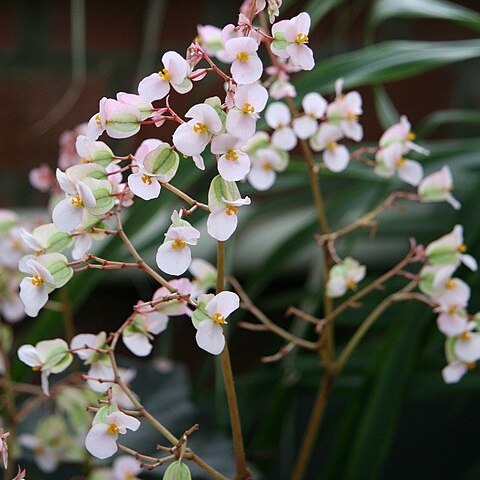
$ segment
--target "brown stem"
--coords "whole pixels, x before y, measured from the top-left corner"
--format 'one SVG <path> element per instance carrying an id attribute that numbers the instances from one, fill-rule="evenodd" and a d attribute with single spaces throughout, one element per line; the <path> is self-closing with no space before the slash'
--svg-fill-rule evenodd
<path id="1" fill-rule="evenodd" d="M 236 480 L 245 480 L 253 478 L 250 471 L 247 466 L 238 404 L 228 346 L 228 342 L 226 342 L 225 347 L 220 356 L 221 366 L 225 388 L 229 413 L 232 432 L 232 437 L 236 463 Z M 225 250 L 224 243 L 219 241 L 217 244 L 217 275 L 216 292 L 217 294 L 223 291 L 225 282 Z"/>

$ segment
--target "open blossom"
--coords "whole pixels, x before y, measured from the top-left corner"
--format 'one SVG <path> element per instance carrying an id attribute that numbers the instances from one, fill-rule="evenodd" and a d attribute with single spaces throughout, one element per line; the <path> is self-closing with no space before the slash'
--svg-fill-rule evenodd
<path id="1" fill-rule="evenodd" d="M 142 470 L 141 466 L 139 461 L 134 458 L 130 456 L 122 456 L 117 458 L 116 458 L 112 465 L 112 480 L 140 480 L 137 476 Z"/>
<path id="2" fill-rule="evenodd" d="M 289 108 L 283 102 L 275 102 L 269 105 L 265 113 L 265 119 L 268 125 L 275 130 L 271 137 L 271 141 L 273 145 L 283 150 L 288 151 L 292 150 L 297 145 L 297 139 L 294 132 L 290 126 L 291 116 Z"/>
<path id="3" fill-rule="evenodd" d="M 382 149 L 393 144 L 398 143 L 402 146 L 404 153 L 413 150 L 424 155 L 428 155 L 429 151 L 414 143 L 415 135 L 411 130 L 411 125 L 406 116 L 401 116 L 400 121 L 387 129 L 380 139 L 379 144 Z"/>
<path id="4" fill-rule="evenodd" d="M 68 265 L 68 261 L 64 255 L 57 253 L 50 253 L 45 255 L 35 256 L 26 256 L 20 261 L 19 266 L 20 271 L 28 275 L 20 282 L 20 297 L 25 307 L 25 313 L 32 317 L 36 317 L 41 308 L 45 305 L 48 300 L 48 296 L 54 289 L 62 287 L 69 281 L 73 274 L 73 269 Z"/>
<path id="5" fill-rule="evenodd" d="M 19 436 L 18 441 L 21 446 L 32 451 L 36 463 L 41 470 L 46 473 L 51 473 L 56 470 L 58 466 L 61 462 L 78 460 L 81 454 L 74 438 L 73 438 L 63 417 L 59 415 L 50 415 L 39 422 L 33 434 L 26 433 Z"/>
<path id="6" fill-rule="evenodd" d="M 18 226 L 9 229 L 5 234 L 0 236 L 0 265 L 14 269 L 17 267 L 19 261 L 28 251 L 25 247 L 22 236 L 23 229 Z"/>
<path id="7" fill-rule="evenodd" d="M 194 312 L 192 318 L 193 324 L 197 329 L 196 340 L 199 347 L 214 355 L 218 355 L 223 351 L 225 344 L 225 338 L 223 334 L 223 326 L 226 322 L 227 317 L 239 307 L 239 297 L 235 293 L 225 291 L 215 295 L 211 294 L 199 296 L 198 301 L 199 306 Z"/>
<path id="8" fill-rule="evenodd" d="M 433 310 L 438 313 L 437 324 L 440 331 L 449 337 L 453 337 L 459 335 L 467 329 L 468 321 L 468 315 L 464 309 L 467 305 L 470 298 L 470 289 L 468 285 L 460 279 L 456 278 L 450 278 L 444 285 L 438 295 L 431 298 L 439 305 Z"/>
<path id="9" fill-rule="evenodd" d="M 241 148 L 245 142 L 232 134 L 223 134 L 214 137 L 211 144 L 211 152 L 216 155 L 219 155 L 217 167 L 220 174 L 226 181 L 238 181 L 244 179 L 250 170 L 250 160 L 248 155 Z"/>
<path id="10" fill-rule="evenodd" d="M 119 139 L 131 137 L 137 133 L 140 129 L 142 117 L 141 113 L 138 108 L 130 104 L 120 102 L 114 99 L 104 97 L 100 100 L 99 107 L 99 113 L 92 116 L 88 123 L 86 137 L 91 140 L 95 140 L 105 131 L 110 137 Z"/>
<path id="11" fill-rule="evenodd" d="M 222 122 L 216 110 L 210 105 L 204 103 L 195 105 L 189 109 L 185 115 L 188 118 L 192 118 L 188 122 L 181 124 L 176 130 L 173 135 L 173 142 L 176 148 L 183 154 L 189 156 L 198 155 L 202 153 L 214 134 L 218 134 L 222 128 Z"/>
<path id="12" fill-rule="evenodd" d="M 315 92 L 306 94 L 302 101 L 302 105 L 304 114 L 298 117 L 293 120 L 293 129 L 298 138 L 303 139 L 307 139 L 313 136 L 316 132 L 318 128 L 318 122 L 325 114 L 327 106 L 327 101 L 319 94 Z"/>
<path id="13" fill-rule="evenodd" d="M 328 281 L 326 287 L 328 296 L 332 298 L 342 297 L 346 293 L 348 289 L 354 290 L 359 282 L 365 277 L 366 271 L 366 267 L 351 257 L 346 257 L 342 262 L 332 267 L 329 273 Z"/>
<path id="14" fill-rule="evenodd" d="M 272 34 L 274 38 L 271 47 L 273 53 L 281 58 L 289 58 L 292 64 L 299 67 L 304 70 L 312 70 L 315 64 L 312 50 L 306 45 L 309 40 L 308 36 L 311 22 L 310 17 L 306 12 L 303 12 L 289 20 L 283 20 L 276 23 L 272 26 Z"/>
<path id="15" fill-rule="evenodd" d="M 459 201 L 452 195 L 453 185 L 453 181 L 451 172 L 448 166 L 444 166 L 442 169 L 425 177 L 418 187 L 418 192 L 421 202 L 429 203 L 434 202 L 446 201 L 456 210 L 460 209 L 461 205 Z"/>
<path id="16" fill-rule="evenodd" d="M 252 167 L 248 176 L 249 183 L 257 190 L 263 191 L 272 187 L 276 179 L 276 173 L 285 169 L 286 164 L 278 152 L 272 148 L 261 148 L 252 155 Z"/>
<path id="17" fill-rule="evenodd" d="M 212 264 L 200 258 L 194 258 L 190 264 L 189 271 L 193 276 L 191 284 L 192 289 L 191 292 L 191 297 L 196 298 L 201 294 L 205 293 L 210 289 L 215 287 L 217 276 L 217 270 Z"/>
<path id="18" fill-rule="evenodd" d="M 362 106 L 362 99 L 359 93 L 356 91 L 349 92 L 345 94 L 342 93 L 343 83 L 343 79 L 338 79 L 335 85 L 336 93 L 336 97 L 335 101 L 328 105 L 326 113 L 328 122 L 340 128 L 345 136 L 357 142 L 363 139 L 363 129 L 358 120 L 359 116 L 363 113 Z"/>
<path id="19" fill-rule="evenodd" d="M 172 223 L 165 235 L 165 242 L 157 249 L 156 262 L 159 268 L 166 273 L 173 275 L 182 275 L 188 268 L 191 261 L 191 251 L 189 245 L 196 245 L 197 241 L 200 236 L 200 232 L 192 226 L 186 221 L 180 218 L 178 212 L 174 211 L 171 218 Z"/>
<path id="20" fill-rule="evenodd" d="M 170 300 L 159 303 L 152 307 L 148 306 L 141 307 L 143 302 L 137 302 L 137 313 L 133 318 L 131 324 L 126 327 L 122 334 L 122 338 L 124 343 L 131 352 L 138 356 L 148 356 L 153 348 L 151 342 L 153 339 L 153 335 L 157 335 L 164 331 L 168 326 L 169 316 L 178 316 L 186 314 L 190 311 L 185 302 L 177 300 Z M 187 296 L 191 294 L 192 288 L 190 281 L 185 278 L 170 281 L 169 284 L 178 291 L 179 294 Z M 161 287 L 154 294 L 152 300 L 154 303 L 172 294 L 166 287 Z"/>
<path id="21" fill-rule="evenodd" d="M 92 334 L 78 334 L 72 340 L 70 346 L 72 352 L 77 354 L 80 359 L 89 367 L 87 383 L 92 390 L 103 393 L 109 388 L 108 382 L 114 381 L 114 374 L 110 359 L 107 353 L 102 353 L 107 351 L 109 347 L 106 344 L 106 333 L 103 331 L 96 335 Z"/>
<path id="22" fill-rule="evenodd" d="M 323 161 L 328 169 L 334 172 L 339 172 L 344 170 L 348 165 L 350 160 L 350 156 L 347 148 L 343 145 L 339 145 L 337 142 L 343 138 L 343 134 L 340 128 L 329 123 L 322 123 L 318 131 L 314 136 L 310 138 L 310 145 L 314 151 L 323 151 Z"/>
<path id="23" fill-rule="evenodd" d="M 61 188 L 65 193 L 65 199 L 59 202 L 55 207 L 52 213 L 52 219 L 57 229 L 61 231 L 70 231 L 74 229 L 82 222 L 82 218 L 84 211 L 97 216 L 108 212 L 114 205 L 114 200 L 112 196 L 112 184 L 108 181 L 106 170 L 101 165 L 94 163 L 89 163 L 70 167 L 65 173 L 58 169 L 56 175 Z"/>
<path id="24" fill-rule="evenodd" d="M 237 87 L 234 97 L 234 107 L 228 112 L 226 120 L 226 128 L 228 132 L 242 139 L 248 139 L 254 135 L 256 128 L 256 122 L 259 117 L 259 113 L 264 109 L 268 99 L 268 91 L 262 86 L 256 83 L 248 85 L 241 85 Z"/>
<path id="25" fill-rule="evenodd" d="M 452 231 L 452 232 L 429 244 L 426 248 L 426 252 L 428 260 L 431 264 L 446 266 L 450 265 L 455 267 L 462 263 L 475 272 L 477 269 L 477 261 L 470 255 L 466 254 L 467 248 L 463 241 L 463 227 L 460 225 L 456 225 Z"/>
<path id="26" fill-rule="evenodd" d="M 219 241 L 226 241 L 233 233 L 237 227 L 238 219 L 237 218 L 239 207 L 243 205 L 249 205 L 251 202 L 249 197 L 241 198 L 237 185 L 233 182 L 224 181 L 220 176 L 216 176 L 212 181 L 209 189 L 208 200 L 208 205 L 210 210 L 210 214 L 207 221 L 207 230 L 210 236 Z"/>
<path id="27" fill-rule="evenodd" d="M 166 143 L 160 142 L 160 144 L 148 152 L 143 159 L 137 157 L 137 164 L 135 169 L 135 173 L 130 174 L 128 178 L 128 184 L 132 192 L 137 196 L 145 200 L 156 198 L 160 195 L 161 187 L 161 183 L 169 182 L 175 175 L 179 166 L 179 158 L 178 153 L 174 151 L 170 145 Z"/>
<path id="28" fill-rule="evenodd" d="M 97 163 L 105 167 L 111 163 L 114 158 L 114 154 L 110 147 L 103 142 L 92 140 L 83 135 L 79 135 L 76 140 L 75 146 L 78 154 L 84 163 L 92 162 Z"/>
<path id="29" fill-rule="evenodd" d="M 42 192 L 47 192 L 54 186 L 55 182 L 55 176 L 51 168 L 48 164 L 42 163 L 39 167 L 32 169 L 29 173 L 29 180 L 31 185 L 35 188 Z"/>
<path id="30" fill-rule="evenodd" d="M 102 459 L 108 458 L 115 454 L 118 450 L 117 441 L 119 434 L 126 434 L 127 430 L 136 431 L 140 426 L 140 421 L 134 417 L 127 415 L 122 412 L 114 410 L 112 413 L 108 413 L 110 407 L 103 407 L 97 413 L 93 421 L 93 424 L 86 437 L 85 442 L 85 446 L 90 453 L 97 458 Z"/>
<path id="31" fill-rule="evenodd" d="M 153 73 L 139 82 L 138 91 L 141 97 L 149 101 L 159 100 L 165 97 L 169 92 L 171 87 L 176 91 L 181 94 L 189 92 L 193 86 L 188 77 L 190 72 L 190 68 L 187 61 L 176 52 L 168 51 L 162 57 L 162 61 L 164 68 L 157 73 Z"/>
<path id="32" fill-rule="evenodd" d="M 480 359 L 480 333 L 471 331 L 475 326 L 474 322 L 470 322 L 470 323 L 466 330 L 454 340 L 453 350 L 458 360 L 459 360 L 467 364 L 472 364 Z"/>
<path id="33" fill-rule="evenodd" d="M 240 37 L 236 38 L 232 38 L 225 43 L 225 50 L 232 62 L 231 67 L 231 73 L 234 80 L 238 85 L 249 84 L 255 82 L 261 77 L 263 69 L 263 64 L 257 54 L 258 46 L 257 42 L 252 37 Z"/>
<path id="34" fill-rule="evenodd" d="M 208 56 L 217 58 L 223 62 L 229 62 L 228 56 L 224 48 L 224 44 L 222 40 L 222 31 L 220 28 L 210 25 L 198 25 L 197 30 L 198 36 L 197 41 Z"/>
<path id="35" fill-rule="evenodd" d="M 403 149 L 400 143 L 395 143 L 379 150 L 376 155 L 376 163 L 375 172 L 380 176 L 391 178 L 396 172 L 400 179 L 411 185 L 416 186 L 419 184 L 423 176 L 423 167 L 418 162 L 405 158 L 403 154 Z"/>
<path id="36" fill-rule="evenodd" d="M 49 395 L 48 377 L 52 374 L 63 372 L 71 364 L 73 357 L 70 352 L 67 343 L 61 339 L 55 339 L 38 342 L 35 347 L 32 345 L 23 345 L 18 350 L 18 355 L 19 359 L 35 371 L 41 371 L 42 389 L 45 395 Z"/>

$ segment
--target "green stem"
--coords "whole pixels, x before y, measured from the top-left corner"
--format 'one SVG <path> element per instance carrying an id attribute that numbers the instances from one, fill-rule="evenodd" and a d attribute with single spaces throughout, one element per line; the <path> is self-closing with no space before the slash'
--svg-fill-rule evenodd
<path id="1" fill-rule="evenodd" d="M 221 365 L 226 394 L 232 432 L 232 438 L 235 455 L 236 465 L 236 480 L 245 480 L 253 478 L 250 471 L 247 466 L 238 404 L 228 346 L 228 342 L 226 342 L 225 347 L 220 356 Z M 225 282 L 225 248 L 223 242 L 217 242 L 217 277 L 216 292 L 217 294 L 223 291 Z"/>

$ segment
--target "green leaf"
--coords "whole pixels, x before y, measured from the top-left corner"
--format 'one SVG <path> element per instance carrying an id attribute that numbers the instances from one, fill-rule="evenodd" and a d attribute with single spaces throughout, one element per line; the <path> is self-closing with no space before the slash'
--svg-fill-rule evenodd
<path id="1" fill-rule="evenodd" d="M 297 89 L 300 93 L 299 98 L 305 91 L 328 91 L 333 89 L 334 83 L 338 78 L 343 78 L 347 88 L 359 85 L 383 83 L 410 77 L 439 67 L 457 62 L 480 57 L 480 39 L 474 39 L 446 42 L 392 41 L 380 43 L 358 50 L 339 55 L 323 61 L 312 71 L 304 73 L 297 83 Z"/>
<path id="2" fill-rule="evenodd" d="M 386 90 L 383 86 L 377 85 L 373 87 L 374 100 L 377 116 L 384 130 L 388 128 L 399 121 L 400 116 L 398 112 L 392 102 Z"/>
<path id="3" fill-rule="evenodd" d="M 446 20 L 450 22 L 453 22 L 480 32 L 480 14 L 470 9 L 454 3 L 442 0 L 377 0 L 372 10 L 370 21 L 371 26 L 376 26 L 387 19 L 395 17 L 400 18 L 426 18 Z"/>
<path id="4" fill-rule="evenodd" d="M 191 474 L 189 468 L 185 464 L 180 461 L 176 461 L 171 463 L 164 473 L 163 480 L 191 480 Z"/>
<path id="5" fill-rule="evenodd" d="M 480 111 L 476 110 L 458 109 L 451 109 L 449 110 L 440 110 L 432 113 L 422 120 L 423 121 L 416 126 L 415 131 L 418 137 L 424 138 L 432 133 L 437 129 L 445 125 L 451 124 L 461 128 L 465 125 L 472 125 L 476 127 L 480 127 Z"/>
<path id="6" fill-rule="evenodd" d="M 311 0 L 305 5 L 304 10 L 310 15 L 311 19 L 311 31 L 315 27 L 320 20 L 324 17 L 332 10 L 342 3 L 343 3 L 343 0 L 321 0 L 323 1 L 315 0 Z"/>

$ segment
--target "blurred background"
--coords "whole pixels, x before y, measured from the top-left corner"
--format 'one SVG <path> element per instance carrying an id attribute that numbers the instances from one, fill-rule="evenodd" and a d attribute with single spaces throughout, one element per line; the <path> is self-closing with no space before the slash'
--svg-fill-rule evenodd
<path id="1" fill-rule="evenodd" d="M 480 222 L 478 218 L 480 146 L 480 8 L 477 0 L 448 2 L 437 0 L 289 0 L 281 9 L 281 19 L 307 10 L 313 19 L 310 41 L 316 60 L 316 69 L 296 76 L 297 102 L 309 91 L 318 91 L 332 100 L 334 80 L 343 77 L 347 89 L 358 89 L 364 98 L 365 142 L 375 144 L 384 130 L 407 114 L 419 143 L 433 152 L 423 161 L 427 174 L 448 162 L 455 176 L 455 194 L 465 207 L 457 213 L 446 204 L 410 206 L 383 214 L 374 242 L 366 231 L 357 233 L 338 246 L 341 256 L 353 255 L 366 265 L 372 278 L 388 269 L 406 253 L 411 235 L 425 244 L 450 231 L 455 223 L 463 223 L 470 253 L 480 259 Z M 59 156 L 59 136 L 97 113 L 99 98 L 121 91 L 135 92 L 139 80 L 159 68 L 161 55 L 169 49 L 183 54 L 196 33 L 197 24 L 235 24 L 240 3 L 216 0 L 189 2 L 162 0 L 70 0 L 2 0 L 0 20 L 0 207 L 43 212 L 48 198 L 28 185 L 28 172 L 43 162 L 55 168 Z M 352 358 L 334 392 L 308 475 L 308 479 L 480 479 L 480 464 L 477 435 L 480 424 L 480 375 L 474 371 L 455 386 L 444 386 L 439 372 L 444 365 L 443 338 L 426 306 L 410 305 L 390 309 Z M 282 326 L 301 332 L 306 326 L 283 313 L 290 304 L 321 315 L 321 261 L 312 237 L 318 230 L 308 187 L 308 176 L 298 151 L 293 151 L 289 167 L 272 190 L 260 194 L 243 185 L 242 193 L 252 196 L 254 206 L 240 218 L 240 228 L 227 249 L 229 271 L 237 276 L 255 302 Z M 282 342 L 268 334 L 236 329 L 234 320 L 231 331 L 232 353 L 249 459 L 261 479 L 288 479 L 321 375 L 317 359 L 298 351 L 273 364 L 262 364 L 260 357 L 277 352 Z M 201 442 L 221 468 L 228 468 L 230 457 L 228 418 L 217 364 L 197 348 L 188 320 L 176 322 L 156 341 L 154 366 L 142 362 L 135 386 L 167 425 L 180 432 L 189 426 L 185 414 L 206 426 Z M 155 288 L 144 277 L 123 272 L 77 276 L 68 288 L 76 311 L 77 332 L 117 329 L 138 298 L 149 299 Z M 332 228 L 342 227 L 378 204 L 394 189 L 405 188 L 399 181 L 380 179 L 362 165 L 352 165 L 342 175 L 320 174 Z M 152 260 L 177 202 L 165 191 L 160 202 L 137 202 L 126 221 L 126 229 L 147 259 Z M 48 313 L 18 325 L 18 342 L 49 337 L 60 328 L 59 315 Z M 343 344 L 363 318 L 389 291 L 374 293 L 359 309 L 345 314 L 338 323 L 338 344 Z M 187 96 L 175 96 L 175 107 L 181 114 L 193 104 L 222 91 L 220 82 L 209 76 Z M 171 129 L 150 127 L 129 140 L 105 140 L 119 156 L 134 151 L 143 138 L 154 137 L 169 141 Z M 174 181 L 203 200 L 209 180 L 184 164 Z M 460 271 L 472 287 L 471 314 L 480 306 L 478 275 Z M 124 253 L 114 240 L 104 248 L 103 257 L 119 260 Z M 214 243 L 204 242 L 194 253 L 213 261 Z M 27 372 L 18 366 L 16 376 L 28 380 Z M 204 218 L 199 216 L 197 227 L 204 231 Z M 47 478 L 68 478 L 61 472 Z"/>

